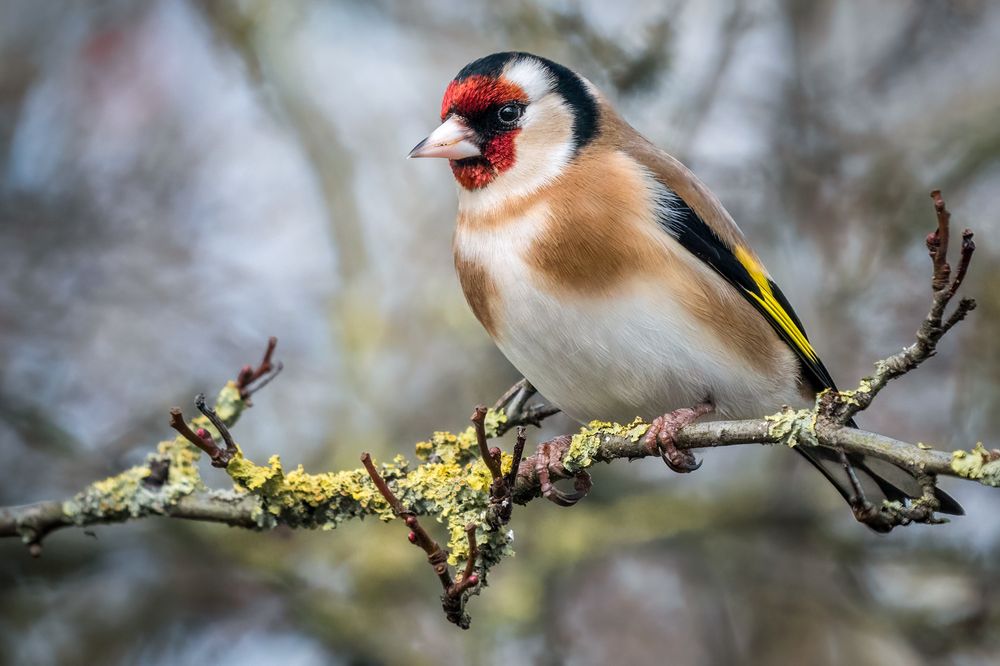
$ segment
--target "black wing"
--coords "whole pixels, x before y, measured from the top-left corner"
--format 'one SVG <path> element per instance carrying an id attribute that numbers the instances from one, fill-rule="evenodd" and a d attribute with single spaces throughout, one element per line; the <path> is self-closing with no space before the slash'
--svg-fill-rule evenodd
<path id="1" fill-rule="evenodd" d="M 825 388 L 836 389 L 832 378 L 810 343 L 800 321 L 784 295 L 775 283 L 769 279 L 764 269 L 748 250 L 741 247 L 729 248 L 679 196 L 666 188 L 658 207 L 660 211 L 658 219 L 661 226 L 685 248 L 710 266 L 736 288 L 745 299 L 761 313 L 776 332 L 798 356 L 804 377 L 817 392 Z"/>
<path id="2" fill-rule="evenodd" d="M 731 284 L 762 314 L 777 333 L 798 356 L 804 377 L 817 393 L 826 388 L 837 390 L 833 380 L 809 342 L 801 323 L 788 301 L 757 260 L 744 247 L 729 248 L 679 196 L 664 186 L 658 220 L 661 226 L 685 248 L 710 266 Z M 910 473 L 883 461 L 854 454 L 848 457 L 869 499 L 877 502 L 882 498 L 903 502 L 921 495 L 922 487 Z M 849 503 L 854 492 L 850 479 L 845 474 L 839 454 L 830 449 L 797 447 L 798 451 L 823 473 Z M 955 500 L 939 489 L 935 489 L 941 512 L 960 515 L 965 512 Z M 848 424 L 856 428 L 853 420 Z"/>

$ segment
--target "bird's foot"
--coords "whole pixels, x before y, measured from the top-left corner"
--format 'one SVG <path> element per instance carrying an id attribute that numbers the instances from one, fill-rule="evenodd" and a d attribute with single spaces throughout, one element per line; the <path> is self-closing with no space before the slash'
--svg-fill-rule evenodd
<path id="1" fill-rule="evenodd" d="M 568 507 L 573 506 L 588 494 L 592 486 L 591 478 L 588 472 L 582 470 L 576 473 L 574 479 L 574 493 L 568 493 L 561 490 L 552 483 L 551 478 L 552 473 L 559 473 L 563 476 L 567 476 L 561 462 L 561 452 L 565 451 L 571 439 L 567 434 L 539 444 L 535 459 L 535 470 L 538 477 L 542 496 L 559 506 Z"/>
<path id="2" fill-rule="evenodd" d="M 643 438 L 643 442 L 651 454 L 658 453 L 670 469 L 677 473 L 689 473 L 698 469 L 702 465 L 690 451 L 678 449 L 676 445 L 676 436 L 679 430 L 695 421 L 702 416 L 714 411 L 714 405 L 711 401 L 707 400 L 692 407 L 678 409 L 655 418 Z"/>

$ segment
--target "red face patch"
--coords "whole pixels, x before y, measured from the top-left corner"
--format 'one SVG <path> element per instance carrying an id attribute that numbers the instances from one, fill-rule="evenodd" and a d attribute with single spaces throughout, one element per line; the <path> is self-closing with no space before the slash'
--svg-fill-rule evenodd
<path id="1" fill-rule="evenodd" d="M 483 148 L 483 157 L 466 159 L 461 161 L 449 160 L 455 178 L 464 188 L 472 190 L 484 187 L 494 180 L 496 176 L 510 168 L 515 162 L 515 137 L 520 133 L 520 129 L 516 129 L 494 136 Z"/>
<path id="2" fill-rule="evenodd" d="M 467 118 L 482 113 L 492 106 L 511 101 L 528 102 L 527 96 L 519 86 L 504 79 L 496 79 L 477 75 L 458 81 L 452 81 L 446 90 L 442 101 L 441 116 L 442 122 L 451 112 Z"/>
<path id="3" fill-rule="evenodd" d="M 520 86 L 503 79 L 495 79 L 479 75 L 475 75 L 459 81 L 451 81 L 444 95 L 441 111 L 442 121 L 454 113 L 473 122 L 487 112 L 506 103 L 514 101 L 526 104 L 529 99 Z M 456 180 L 466 189 L 478 189 L 484 187 L 494 180 L 496 176 L 514 165 L 516 154 L 515 138 L 521 130 L 517 128 L 494 134 L 482 147 L 482 157 L 450 162 Z"/>

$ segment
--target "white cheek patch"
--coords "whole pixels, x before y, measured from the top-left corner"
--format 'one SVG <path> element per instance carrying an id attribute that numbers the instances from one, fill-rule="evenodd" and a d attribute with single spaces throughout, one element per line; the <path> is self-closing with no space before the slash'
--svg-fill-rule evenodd
<path id="1" fill-rule="evenodd" d="M 462 210 L 486 212 L 533 194 L 553 181 L 561 174 L 572 157 L 574 148 L 572 132 L 573 122 L 573 113 L 557 94 L 546 94 L 539 100 L 529 104 L 526 108 L 519 133 L 515 140 L 515 161 L 513 166 L 501 173 L 485 187 L 477 190 L 459 189 L 459 205 Z"/>
<path id="2" fill-rule="evenodd" d="M 503 73 L 504 78 L 517 85 L 524 91 L 530 102 L 538 101 L 550 91 L 554 82 L 551 74 L 541 62 L 528 58 L 517 58 L 507 65 Z"/>

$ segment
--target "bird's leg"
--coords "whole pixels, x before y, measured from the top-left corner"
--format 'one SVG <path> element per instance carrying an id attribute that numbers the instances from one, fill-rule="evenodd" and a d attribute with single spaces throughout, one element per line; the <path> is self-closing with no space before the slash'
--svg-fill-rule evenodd
<path id="1" fill-rule="evenodd" d="M 708 398 L 705 401 L 692 407 L 678 409 L 655 418 L 644 436 L 643 442 L 651 453 L 658 453 L 670 469 L 678 473 L 687 473 L 697 470 L 701 464 L 690 451 L 678 449 L 675 440 L 678 430 L 692 423 L 702 416 L 714 411 L 714 405 Z"/>

